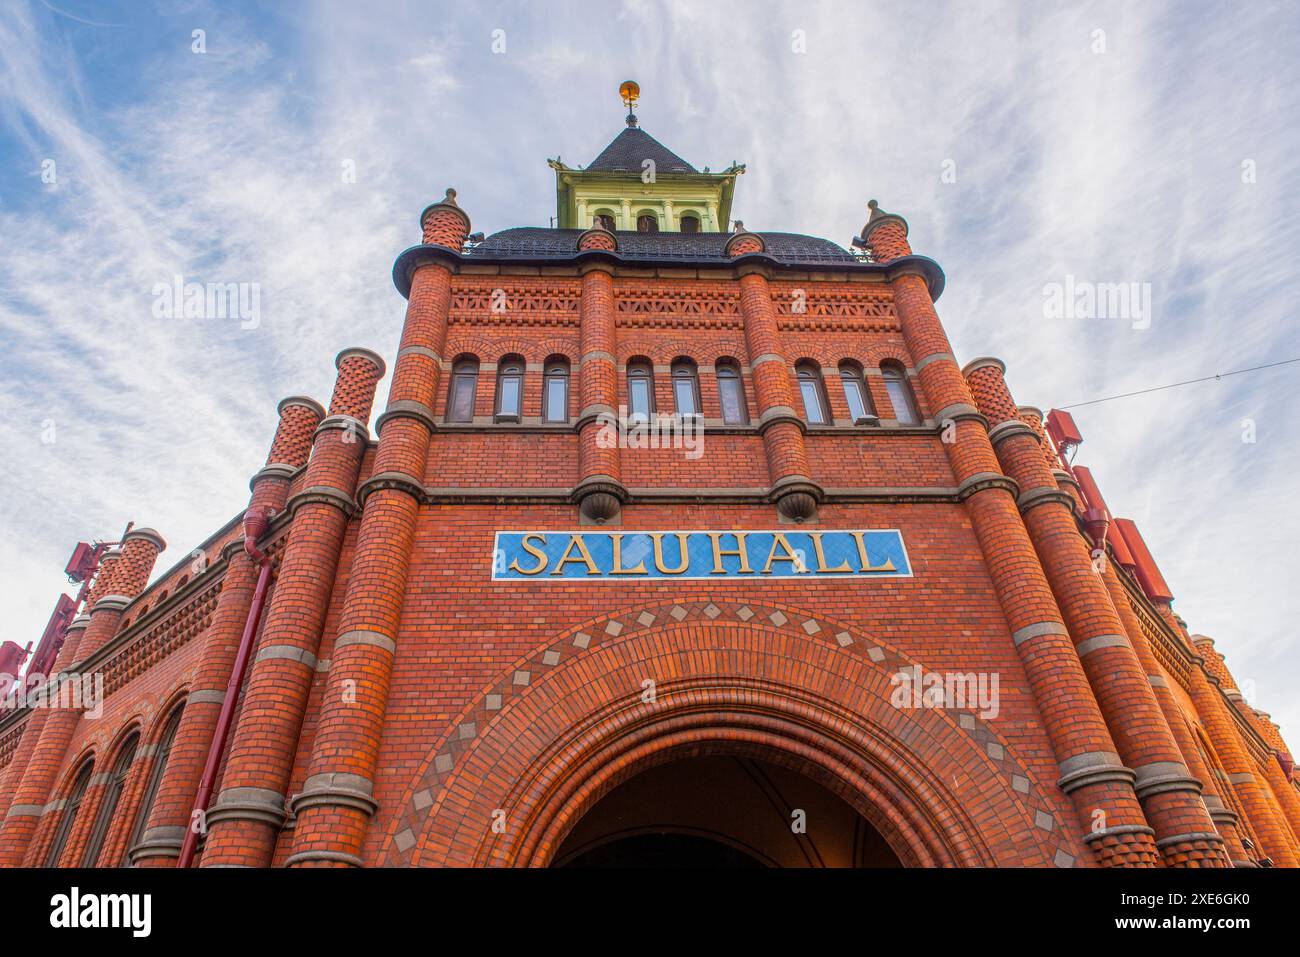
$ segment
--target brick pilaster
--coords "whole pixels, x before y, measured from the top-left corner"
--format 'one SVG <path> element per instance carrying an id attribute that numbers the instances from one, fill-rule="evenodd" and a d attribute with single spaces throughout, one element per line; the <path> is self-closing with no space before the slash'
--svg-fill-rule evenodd
<path id="1" fill-rule="evenodd" d="M 33 809 L 47 804 L 69 744 L 83 714 L 82 707 L 52 707 L 47 715 L 0 834 L 0 866 L 37 866 L 43 862 L 60 813 L 38 815 Z M 125 607 L 145 588 L 159 553 L 166 547 L 161 537 L 151 529 L 143 528 L 130 530 L 110 562 L 107 554 L 88 603 L 91 612 L 78 640 L 66 639 L 55 666 L 56 676 L 66 670 L 76 676 L 78 664 L 95 653 L 116 634 Z"/>
<path id="2" fill-rule="evenodd" d="M 604 257 L 590 257 L 582 265 L 582 291 L 580 303 L 580 338 L 579 393 L 581 408 L 578 419 L 579 477 L 575 492 L 583 520 L 602 523 L 616 517 L 628 497 L 621 480 L 620 447 L 607 434 L 609 426 L 618 414 L 618 378 L 616 352 L 616 322 L 613 283 L 613 263 Z M 617 251 L 617 239 L 611 232 L 597 228 L 583 233 L 578 242 L 579 251 Z"/>
<path id="3" fill-rule="evenodd" d="M 1292 783 L 1294 773 L 1294 761 L 1281 735 L 1279 726 L 1272 722 L 1270 715 L 1252 707 L 1249 712 L 1255 717 L 1255 725 L 1271 750 L 1267 767 L 1268 780 L 1294 836 L 1300 839 L 1300 796 Z"/>
<path id="4" fill-rule="evenodd" d="M 444 349 L 450 310 L 450 271 L 437 262 L 422 266 L 414 275 L 388 406 L 379 423 L 379 441 L 374 472 L 358 492 L 364 509 L 306 778 L 302 791 L 292 799 L 296 820 L 290 866 L 361 866 L 360 852 L 369 820 L 376 809 L 375 778 L 390 683 L 429 446 L 436 423 L 429 411 L 440 386 L 439 359 Z M 457 249 L 469 227 L 469 219 L 456 207 L 434 208 L 442 223 L 432 233 L 434 240 Z M 431 241 L 426 212 L 426 244 Z"/>
<path id="5" fill-rule="evenodd" d="M 1003 379 L 1003 366 L 998 360 L 982 359 L 969 363 L 963 371 L 979 409 L 989 422 L 991 438 L 1003 470 L 1021 486 L 1017 503 L 1074 642 L 1074 646 L 1124 764 L 1137 774 L 1135 789 L 1153 829 L 1167 866 L 1227 866 L 1230 860 L 1200 794 L 1201 786 L 1187 767 L 1137 653 L 1119 617 L 1074 517 L 1075 500 L 1061 491 L 1045 459 L 1038 435 L 1022 420 Z"/>
<path id="6" fill-rule="evenodd" d="M 1203 758 L 1163 671 L 1159 666 L 1156 657 L 1112 561 L 1107 558 L 1103 564 L 1103 579 L 1112 603 L 1151 686 L 1162 713 L 1191 776 L 1200 782 L 1202 801 L 1216 829 L 1224 841 L 1226 852 L 1234 866 L 1254 866 L 1241 840 L 1238 817 L 1224 802 L 1219 792 L 1220 784 Z"/>
<path id="7" fill-rule="evenodd" d="M 1270 791 L 1266 779 L 1262 781 L 1231 714 L 1225 685 L 1233 685 L 1222 658 L 1213 647 L 1213 641 L 1205 636 L 1194 636 L 1195 647 L 1202 658 L 1192 670 L 1192 699 L 1212 744 L 1222 761 L 1230 783 L 1261 844 L 1259 851 L 1280 867 L 1300 867 L 1293 837 Z"/>
<path id="8" fill-rule="evenodd" d="M 10 763 L 0 796 L 0 806 L 7 815 L 4 824 L 0 824 L 0 842 L 8 825 L 7 820 L 15 794 L 25 774 L 51 711 L 48 707 L 40 706 L 31 708 L 20 739 Z M 76 655 L 76 651 L 90 617 L 81 613 L 70 623 L 65 635 L 63 644 L 51 668 L 51 676 L 56 676 L 68 670 Z M 102 563 L 95 583 L 105 580 L 104 567 Z M 32 809 L 28 808 L 14 812 L 14 816 L 28 814 Z M 88 596 L 87 608 L 93 599 L 95 593 L 93 588 Z"/>
<path id="9" fill-rule="evenodd" d="M 743 320 L 749 363 L 758 410 L 758 426 L 763 438 L 769 474 L 771 498 L 784 518 L 799 522 L 814 519 L 824 490 L 812 480 L 804 439 L 806 424 L 795 405 L 790 362 L 784 351 L 771 298 L 767 270 L 760 263 L 739 265 L 740 309 Z M 733 258 L 764 251 L 764 242 L 758 234 L 737 231 L 726 243 L 726 253 Z"/>
<path id="10" fill-rule="evenodd" d="M 266 866 L 285 818 L 285 795 L 307 701 L 316 673 L 319 643 L 347 526 L 356 508 L 353 498 L 362 459 L 368 445 L 368 423 L 377 383 L 385 371 L 381 358 L 366 349 L 347 349 L 336 360 L 338 374 L 327 416 L 317 426 L 303 487 L 287 504 L 293 522 L 251 670 L 222 780 L 222 788 L 206 819 L 208 833 L 201 866 Z"/>
<path id="11" fill-rule="evenodd" d="M 197 790 L 217 726 L 260 571 L 256 562 L 247 553 L 241 541 L 227 547 L 227 565 L 212 622 L 203 637 L 203 649 L 154 804 L 138 847 L 130 849 L 133 865 L 145 867 L 172 867 L 180 853 Z M 250 509 L 265 509 L 277 514 L 284 509 L 292 476 L 308 462 L 314 432 L 325 415 L 325 409 L 309 397 L 291 396 L 278 403 L 279 420 L 265 466 L 252 477 Z"/>
<path id="12" fill-rule="evenodd" d="M 1133 789 L 1134 774 L 1123 766 L 1072 644 L 1062 616 L 1016 507 L 1015 483 L 1002 474 L 982 418 L 960 371 L 923 278 L 904 269 L 890 281 L 896 308 L 920 386 L 938 420 L 951 424 L 951 439 L 944 446 L 1029 683 L 1061 774 L 1057 784 L 1069 795 L 1085 841 L 1103 866 L 1157 866 L 1160 854 Z M 879 213 L 873 201 L 873 219 L 863 231 L 876 261 L 887 262 L 911 255 L 906 226 L 900 217 Z"/>

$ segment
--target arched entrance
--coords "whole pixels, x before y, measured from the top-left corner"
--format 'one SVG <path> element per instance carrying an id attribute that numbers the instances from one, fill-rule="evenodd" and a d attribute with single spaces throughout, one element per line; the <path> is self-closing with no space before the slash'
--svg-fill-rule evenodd
<path id="1" fill-rule="evenodd" d="M 755 758 L 726 755 L 701 755 L 650 768 L 615 787 L 584 814 L 555 851 L 552 867 L 687 867 L 696 868 L 901 866 L 901 862 L 876 829 L 848 803 L 808 776 L 785 767 Z"/>
<path id="2" fill-rule="evenodd" d="M 635 606 L 572 626 L 503 669 L 453 720 L 413 775 L 379 839 L 389 866 L 550 866 L 577 826 L 617 788 L 656 768 L 699 757 L 747 758 L 802 775 L 832 793 L 866 820 L 904 866 L 1071 866 L 1081 851 L 1031 771 L 993 727 L 970 709 L 898 708 L 891 700 L 893 674 L 915 663 L 885 642 L 794 607 L 718 600 Z"/>

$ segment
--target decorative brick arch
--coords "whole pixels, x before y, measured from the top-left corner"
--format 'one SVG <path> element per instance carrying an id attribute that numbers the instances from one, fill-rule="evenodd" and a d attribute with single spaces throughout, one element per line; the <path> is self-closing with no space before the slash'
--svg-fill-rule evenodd
<path id="1" fill-rule="evenodd" d="M 1082 847 L 1063 830 L 1052 803 L 1003 738 L 972 711 L 900 710 L 890 705 L 891 675 L 916 661 L 838 622 L 788 606 L 736 601 L 694 601 L 635 607 L 573 627 L 512 665 L 454 720 L 415 774 L 382 838 L 381 861 L 390 866 L 544 866 L 581 816 L 613 787 L 648 768 L 683 756 L 710 753 L 745 754 L 800 771 L 837 793 L 871 822 L 904 862 L 911 865 L 1072 866 Z M 644 680 L 655 681 L 655 701 L 643 701 Z"/>

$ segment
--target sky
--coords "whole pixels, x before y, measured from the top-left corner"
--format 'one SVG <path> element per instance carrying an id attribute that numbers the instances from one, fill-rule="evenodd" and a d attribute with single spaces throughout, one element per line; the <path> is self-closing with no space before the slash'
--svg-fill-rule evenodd
<path id="1" fill-rule="evenodd" d="M 395 255 L 419 241 L 418 213 L 454 185 L 476 231 L 549 224 L 556 194 L 547 156 L 585 165 L 623 128 L 619 81 L 639 81 L 641 127 L 698 168 L 746 162 L 732 214 L 754 230 L 806 232 L 845 244 L 864 226 L 868 198 L 908 219 L 913 249 L 940 262 L 948 281 L 937 307 L 960 360 L 1000 356 L 1017 402 L 1051 408 L 1300 357 L 1293 288 L 1300 248 L 1298 208 L 1300 21 L 1286 4 L 712 3 L 151 3 L 18 0 L 0 5 L 0 545 L 1 640 L 36 641 L 66 581 L 61 569 L 78 539 L 114 539 L 128 520 L 158 528 L 170 543 L 157 568 L 169 568 L 247 504 L 247 479 L 263 464 L 281 396 L 298 393 L 328 399 L 336 351 L 360 344 L 393 360 L 405 305 L 390 280 Z M 1300 592 L 1297 570 L 1300 362 L 1072 410 L 1086 439 L 1075 461 L 1090 466 L 1113 511 L 1137 521 L 1193 632 L 1213 636 L 1244 691 L 1300 747 Z M 258 322 L 160 314 L 156 286 L 185 281 L 257 284 Z M 1151 309 L 1121 317 L 1053 314 L 1047 291 L 1070 284 L 1138 283 Z"/>

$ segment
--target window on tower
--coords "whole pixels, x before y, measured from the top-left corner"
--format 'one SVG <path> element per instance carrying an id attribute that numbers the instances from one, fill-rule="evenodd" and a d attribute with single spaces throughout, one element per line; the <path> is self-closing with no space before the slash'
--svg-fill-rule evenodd
<path id="1" fill-rule="evenodd" d="M 544 368 L 543 420 L 547 422 L 569 422 L 568 401 L 569 379 L 569 366 L 567 360 L 559 358 L 548 360 Z"/>
<path id="2" fill-rule="evenodd" d="M 680 230 L 684 233 L 698 233 L 700 230 L 700 221 L 696 216 L 690 215 L 682 215 L 680 223 Z"/>
<path id="3" fill-rule="evenodd" d="M 839 366 L 841 381 L 851 421 L 857 424 L 873 422 L 876 418 L 865 382 L 862 369 L 856 362 L 845 360 Z"/>
<path id="4" fill-rule="evenodd" d="M 657 217 L 652 214 L 640 214 L 637 219 L 637 231 L 643 233 L 657 233 L 659 229 Z"/>
<path id="5" fill-rule="evenodd" d="M 594 216 L 593 224 L 595 227 L 607 230 L 611 232 L 615 231 L 615 220 L 613 216 L 607 213 L 599 213 Z"/>
<path id="6" fill-rule="evenodd" d="M 827 424 L 827 407 L 820 368 L 816 363 L 806 360 L 796 364 L 796 375 L 807 421 L 811 424 Z"/>
<path id="7" fill-rule="evenodd" d="M 633 417 L 648 418 L 654 410 L 654 396 L 652 367 L 647 360 L 636 360 L 628 364 L 628 405 L 629 415 Z"/>
<path id="8" fill-rule="evenodd" d="M 498 366 L 496 406 L 495 411 L 495 420 L 519 422 L 521 418 L 522 393 L 523 389 L 524 365 L 522 358 L 511 356 L 503 359 Z"/>
<path id="9" fill-rule="evenodd" d="M 694 362 L 688 358 L 682 357 L 674 361 L 672 368 L 673 391 L 675 413 L 680 416 L 695 415 L 700 413 L 700 405 L 697 368 Z"/>
<path id="10" fill-rule="evenodd" d="M 747 424 L 749 420 L 745 399 L 744 389 L 738 363 L 732 359 L 719 359 L 716 365 L 719 398 L 724 422 L 730 424 Z"/>
<path id="11" fill-rule="evenodd" d="M 467 357 L 457 361 L 453 368 L 447 406 L 447 420 L 451 422 L 469 422 L 473 421 L 479 362 L 475 357 Z"/>
<path id="12" fill-rule="evenodd" d="M 899 362 L 888 360 L 880 365 L 886 390 L 893 408 L 895 418 L 901 425 L 919 425 L 921 420 L 917 411 L 916 403 L 905 371 Z"/>

